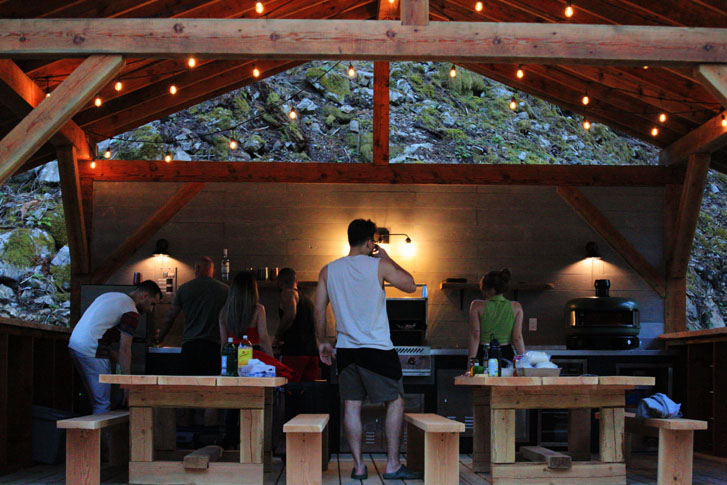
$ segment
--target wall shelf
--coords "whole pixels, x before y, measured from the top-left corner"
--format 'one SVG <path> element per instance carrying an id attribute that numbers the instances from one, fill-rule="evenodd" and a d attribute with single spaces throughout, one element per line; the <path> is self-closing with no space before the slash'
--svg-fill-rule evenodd
<path id="1" fill-rule="evenodd" d="M 479 291 L 479 283 L 461 282 L 448 282 L 444 280 L 440 284 L 440 290 L 458 290 L 460 295 L 460 309 L 463 309 L 464 297 L 464 292 L 470 290 Z M 510 288 L 513 292 L 514 300 L 518 300 L 519 292 L 522 291 L 542 291 L 552 289 L 555 287 L 554 283 L 534 283 L 520 282 L 511 286 Z"/>

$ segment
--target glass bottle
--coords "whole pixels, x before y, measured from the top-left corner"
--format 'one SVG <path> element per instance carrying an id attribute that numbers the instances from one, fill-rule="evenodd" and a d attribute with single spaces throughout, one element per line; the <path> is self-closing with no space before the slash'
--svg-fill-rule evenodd
<path id="1" fill-rule="evenodd" d="M 230 266 L 230 260 L 228 256 L 228 250 L 223 248 L 223 254 L 221 262 L 220 279 L 227 281 L 229 280 Z"/>

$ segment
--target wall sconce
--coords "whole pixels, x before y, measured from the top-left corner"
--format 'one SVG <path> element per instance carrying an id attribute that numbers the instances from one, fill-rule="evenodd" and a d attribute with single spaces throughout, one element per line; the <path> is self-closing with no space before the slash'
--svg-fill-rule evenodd
<path id="1" fill-rule="evenodd" d="M 586 244 L 586 257 L 588 258 L 601 259 L 600 251 L 596 242 L 591 241 Z"/>
<path id="2" fill-rule="evenodd" d="M 388 228 L 381 228 L 377 229 L 378 235 L 378 244 L 389 244 L 390 240 L 390 236 L 405 236 L 405 242 L 408 243 L 412 242 L 411 238 L 405 233 L 390 233 Z"/>
<path id="3" fill-rule="evenodd" d="M 168 241 L 165 239 L 157 239 L 155 247 L 153 253 L 154 256 L 168 256 Z"/>

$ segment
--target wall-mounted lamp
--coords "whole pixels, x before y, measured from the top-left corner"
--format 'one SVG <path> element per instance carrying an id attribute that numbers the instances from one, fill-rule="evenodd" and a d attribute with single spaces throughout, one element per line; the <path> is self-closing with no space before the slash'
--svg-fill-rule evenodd
<path id="1" fill-rule="evenodd" d="M 157 239 L 155 247 L 153 253 L 154 256 L 168 256 L 168 241 L 165 239 Z"/>
<path id="2" fill-rule="evenodd" d="M 388 228 L 379 227 L 378 230 L 378 238 L 377 242 L 380 244 L 389 244 L 390 236 L 405 236 L 405 242 L 408 243 L 412 242 L 411 238 L 405 233 L 390 233 Z"/>
<path id="3" fill-rule="evenodd" d="M 601 257 L 599 249 L 597 243 L 593 241 L 586 243 L 586 257 L 589 258 L 601 259 Z"/>

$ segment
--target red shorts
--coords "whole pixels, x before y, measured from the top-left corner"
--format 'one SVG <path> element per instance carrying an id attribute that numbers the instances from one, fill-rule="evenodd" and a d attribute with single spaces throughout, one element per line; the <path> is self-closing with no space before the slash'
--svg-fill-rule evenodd
<path id="1" fill-rule="evenodd" d="M 319 356 L 293 356 L 283 355 L 281 358 L 281 362 L 292 369 L 293 373 L 292 377 L 288 381 L 290 382 L 313 381 L 319 378 Z"/>

